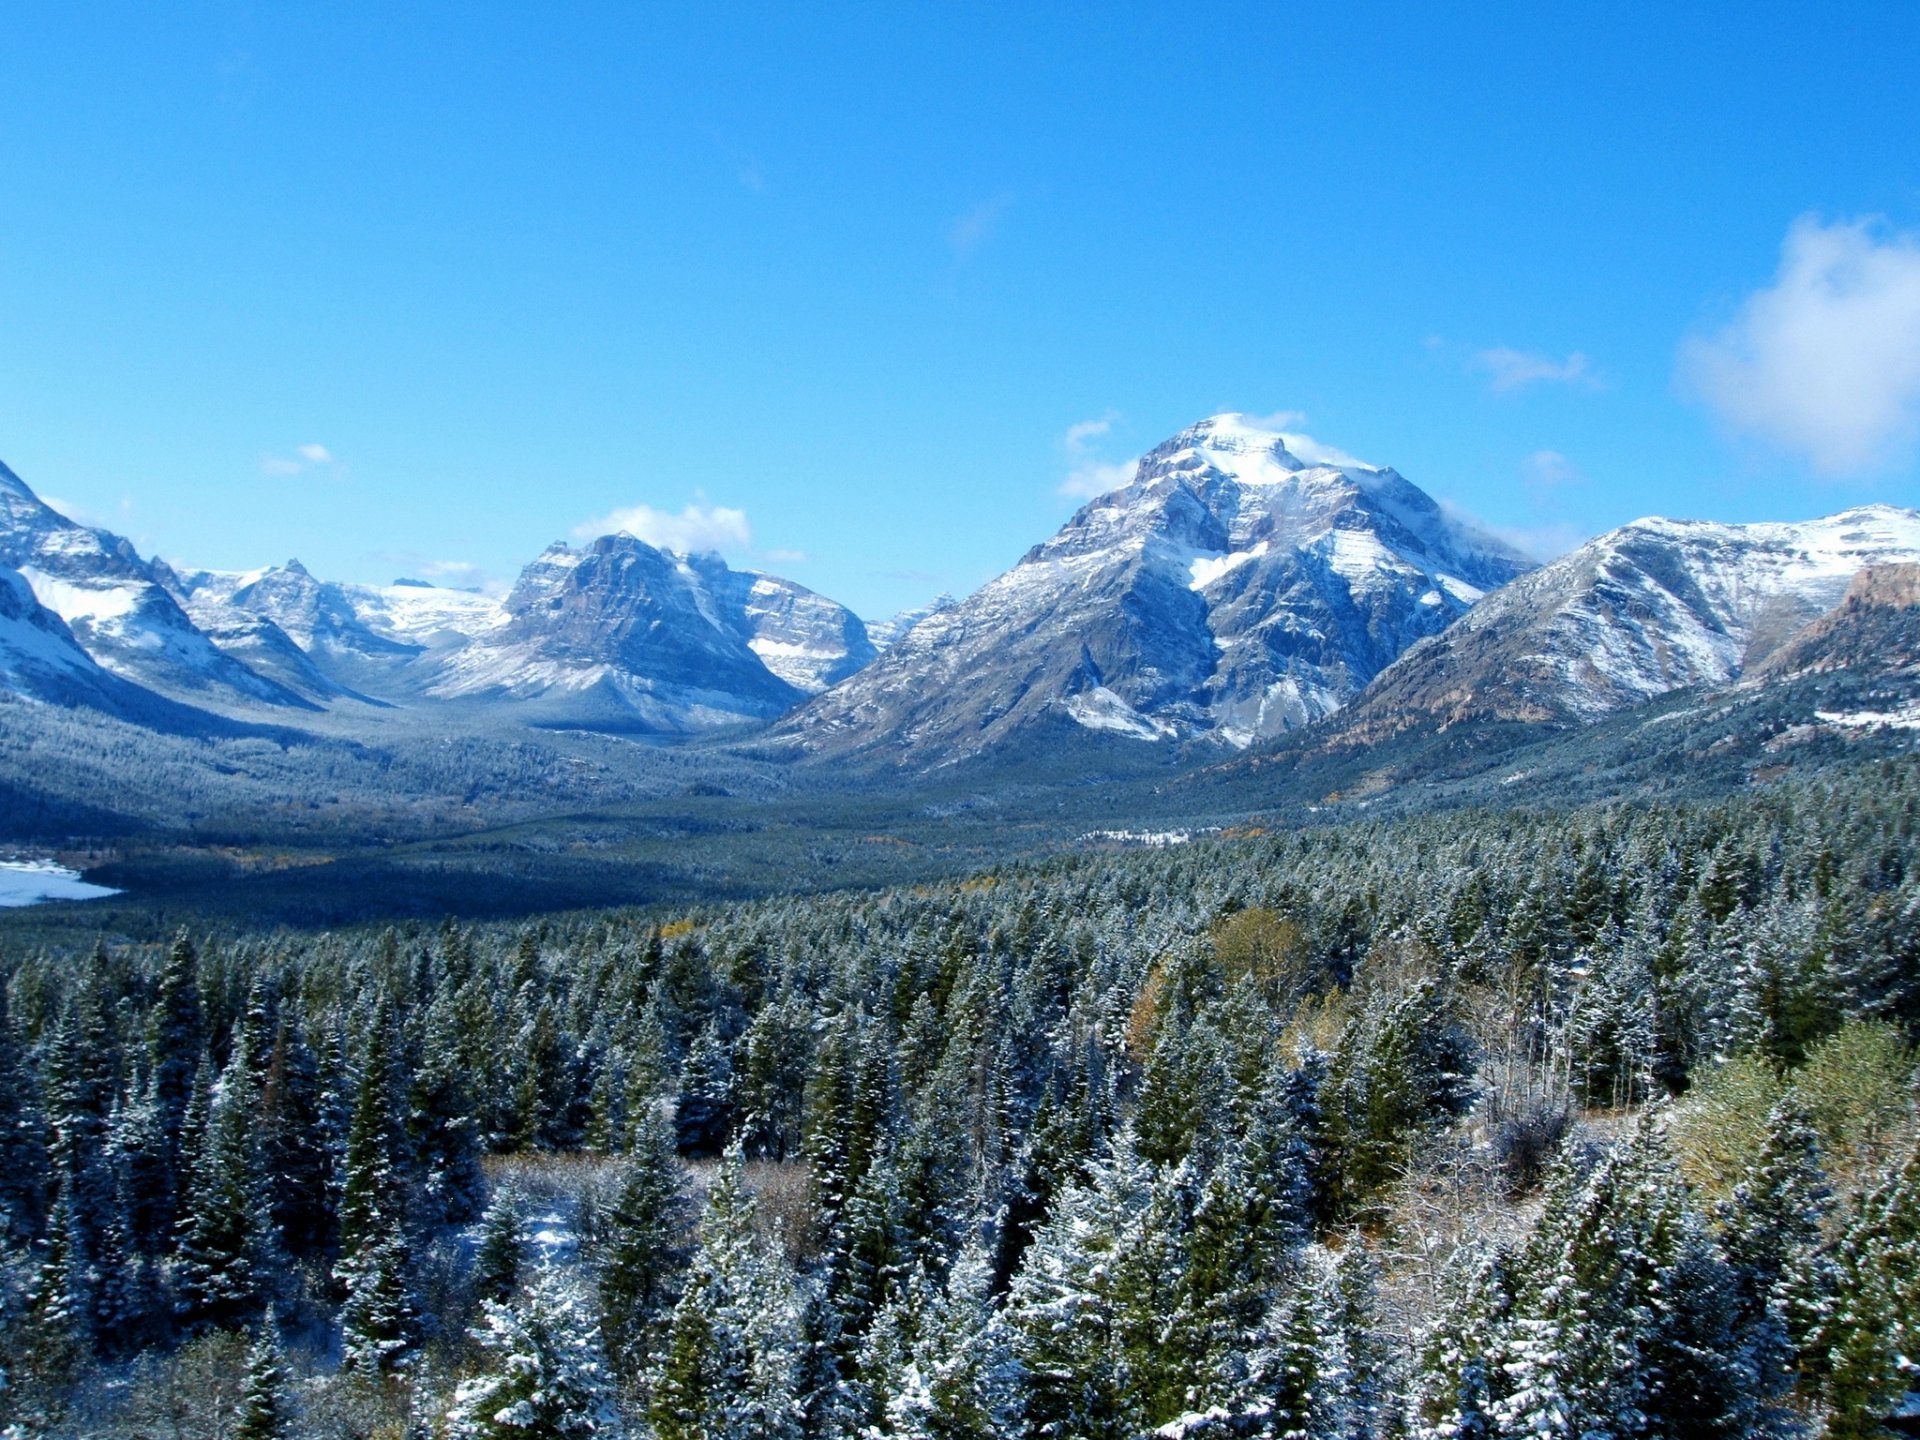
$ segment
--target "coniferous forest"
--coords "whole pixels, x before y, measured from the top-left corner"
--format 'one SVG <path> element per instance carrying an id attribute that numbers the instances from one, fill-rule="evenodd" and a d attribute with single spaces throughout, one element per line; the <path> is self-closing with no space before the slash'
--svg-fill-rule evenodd
<path id="1" fill-rule="evenodd" d="M 1452 814 L 1075 853 L 945 882 L 658 913 L 573 913 L 519 925 L 180 934 L 169 943 L 10 950 L 0 973 L 0 1427 L 16 1436 L 789 1437 L 1652 1437 L 1882 1435 L 1920 1387 L 1920 1165 L 1912 1043 L 1920 1036 L 1920 765 L 1899 761 L 1792 780 L 1711 802 Z"/>

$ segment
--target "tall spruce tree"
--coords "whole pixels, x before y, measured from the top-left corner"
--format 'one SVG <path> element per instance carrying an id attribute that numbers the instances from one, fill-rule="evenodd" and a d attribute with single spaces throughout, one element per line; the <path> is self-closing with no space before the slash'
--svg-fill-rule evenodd
<path id="1" fill-rule="evenodd" d="M 725 1156 L 712 1182 L 700 1224 L 699 1245 L 671 1320 L 659 1369 L 652 1383 L 648 1417 L 658 1440 L 799 1440 L 803 1415 L 799 1394 L 801 1363 L 800 1301 L 794 1278 L 783 1255 L 758 1234 L 754 1201 L 745 1186 L 738 1151 Z"/>

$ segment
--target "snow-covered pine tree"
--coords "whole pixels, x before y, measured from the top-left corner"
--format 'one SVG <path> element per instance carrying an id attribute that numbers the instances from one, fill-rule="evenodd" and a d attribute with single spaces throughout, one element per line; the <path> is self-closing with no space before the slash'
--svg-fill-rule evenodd
<path id="1" fill-rule="evenodd" d="M 1024 1378 L 1023 1406 L 1029 1435 L 1100 1440 L 1134 1436 L 1151 1422 L 1137 1391 L 1137 1372 L 1153 1333 L 1140 1328 L 1132 1263 L 1145 1246 L 1154 1189 L 1153 1169 L 1136 1153 L 1130 1132 L 1121 1131 L 1090 1181 L 1062 1194 L 1030 1246 L 1008 1294 L 1003 1313 Z"/>
<path id="2" fill-rule="evenodd" d="M 1803 1273 L 1821 1239 L 1823 1222 L 1830 1205 L 1830 1192 L 1820 1165 L 1818 1141 L 1804 1110 L 1791 1099 L 1775 1106 L 1768 1118 L 1764 1145 L 1745 1176 L 1719 1210 L 1722 1247 L 1735 1278 L 1743 1340 L 1769 1393 L 1791 1385 L 1797 1346 L 1804 1337 L 1805 1308 L 1791 1278 Z"/>
<path id="3" fill-rule="evenodd" d="M 445 1440 L 568 1440 L 568 1436 L 618 1440 L 622 1430 L 613 1400 L 613 1383 L 589 1304 L 575 1272 L 542 1265 L 518 1294 L 504 1302 L 485 1301 L 483 1326 L 471 1333 L 486 1353 L 479 1372 L 460 1383 L 444 1424 Z"/>
<path id="4" fill-rule="evenodd" d="M 251 1325 L 261 1313 L 272 1285 L 276 1250 L 271 1224 L 271 1208 L 261 1173 L 253 1076 L 244 1042 L 236 1045 L 213 1097 L 206 1129 L 194 1156 L 179 1223 L 178 1281 L 183 1319 L 194 1327 L 233 1328 Z"/>
<path id="5" fill-rule="evenodd" d="M 232 1440 L 289 1440 L 294 1433 L 286 1392 L 289 1379 L 280 1340 L 277 1312 L 270 1306 L 261 1323 L 248 1356 L 245 1386 L 231 1433 Z"/>
<path id="6" fill-rule="evenodd" d="M 510 1185 L 502 1185 L 495 1192 L 480 1222 L 472 1269 L 473 1298 L 480 1303 L 503 1303 L 511 1297 L 519 1283 L 523 1260 L 522 1203 L 518 1194 Z"/>
<path id="7" fill-rule="evenodd" d="M 632 1130 L 632 1147 L 618 1193 L 604 1218 L 606 1238 L 600 1266 L 599 1297 L 602 1332 L 615 1373 L 630 1382 L 646 1375 L 654 1363 L 688 1263 L 691 1216 L 670 1124 L 652 1107 L 638 1118 Z"/>
<path id="8" fill-rule="evenodd" d="M 801 1359 L 800 1305 L 795 1279 L 784 1256 L 758 1234 L 754 1201 L 745 1187 L 740 1153 L 733 1149 L 723 1159 L 709 1189 L 699 1232 L 699 1244 L 673 1315 L 651 1391 L 648 1416 L 658 1440 L 799 1440 L 803 1411 L 798 1396 Z"/>

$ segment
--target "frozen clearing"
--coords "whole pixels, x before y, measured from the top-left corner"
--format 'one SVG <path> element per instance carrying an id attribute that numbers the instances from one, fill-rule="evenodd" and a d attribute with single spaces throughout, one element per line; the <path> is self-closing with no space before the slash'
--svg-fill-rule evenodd
<path id="1" fill-rule="evenodd" d="M 76 871 L 46 862 L 0 862 L 0 907 L 19 907 L 51 900 L 80 900 L 100 898 L 118 893 L 115 889 L 85 882 Z"/>

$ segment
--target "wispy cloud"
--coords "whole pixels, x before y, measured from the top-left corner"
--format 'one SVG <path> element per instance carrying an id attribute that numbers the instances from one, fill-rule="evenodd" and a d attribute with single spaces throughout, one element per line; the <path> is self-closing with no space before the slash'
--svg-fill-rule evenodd
<path id="1" fill-rule="evenodd" d="M 1245 415 L 1241 418 L 1250 426 L 1278 434 L 1289 453 L 1309 465 L 1343 466 L 1373 469 L 1369 463 L 1343 450 L 1323 443 L 1301 429 L 1308 417 L 1305 412 L 1294 410 L 1281 410 L 1264 415 Z"/>
<path id="2" fill-rule="evenodd" d="M 473 579 L 481 573 L 481 567 L 474 562 L 450 560 L 435 560 L 422 563 L 417 567 L 422 577 L 435 580 L 466 581 Z"/>
<path id="3" fill-rule="evenodd" d="M 1733 433 L 1749 436 L 1805 459 L 1818 474 L 1840 476 L 1871 471 L 1904 460 L 1920 436 L 1920 233 L 1891 232 L 1875 218 L 1825 223 L 1811 214 L 1795 220 L 1784 240 L 1774 282 L 1752 293 L 1725 327 L 1684 340 L 1677 361 L 1681 386 L 1706 403 Z"/>
<path id="4" fill-rule="evenodd" d="M 738 554 L 752 548 L 751 528 L 745 511 L 736 508 L 688 504 L 676 515 L 643 504 L 617 509 L 575 527 L 572 533 L 575 539 L 585 540 L 623 532 L 656 547 L 686 554 L 713 552 Z"/>
<path id="5" fill-rule="evenodd" d="M 1132 481 L 1137 471 L 1137 460 L 1113 462 L 1102 459 L 1098 452 L 1099 442 L 1108 436 L 1119 417 L 1111 412 L 1103 417 L 1081 421 L 1069 426 L 1062 436 L 1061 445 L 1067 460 L 1067 474 L 1058 487 L 1059 495 L 1076 499 L 1090 499 L 1120 488 Z"/>
<path id="6" fill-rule="evenodd" d="M 1015 199 L 1010 193 L 1004 193 L 977 204 L 955 219 L 948 227 L 947 241 L 955 260 L 963 264 L 969 261 L 998 233 L 1003 219 Z"/>
<path id="7" fill-rule="evenodd" d="M 1562 453 L 1549 449 L 1541 449 L 1530 454 L 1522 465 L 1523 484 L 1537 493 L 1551 492 L 1577 482 L 1582 478 L 1577 466 Z"/>
<path id="8" fill-rule="evenodd" d="M 317 470 L 332 470 L 338 467 L 338 460 L 325 445 L 315 442 L 296 445 L 290 455 L 267 454 L 262 457 L 259 468 L 263 475 L 273 477 L 291 477 Z"/>
<path id="9" fill-rule="evenodd" d="M 1560 521 L 1547 521 L 1531 526 L 1512 526 L 1491 524 L 1451 500 L 1436 496 L 1436 501 L 1443 513 L 1456 523 L 1498 539 L 1536 561 L 1549 561 L 1577 547 L 1585 538 L 1573 525 Z"/>
<path id="10" fill-rule="evenodd" d="M 793 549 L 775 548 L 761 552 L 761 558 L 769 563 L 784 565 L 803 565 L 810 559 L 806 552 Z"/>
<path id="11" fill-rule="evenodd" d="M 1493 347 L 1477 351 L 1473 357 L 1473 367 L 1489 375 L 1489 387 L 1496 393 L 1507 393 L 1540 384 L 1551 384 L 1598 388 L 1599 381 L 1586 355 L 1576 350 L 1559 359 L 1545 353 L 1525 351 L 1508 347 Z"/>

